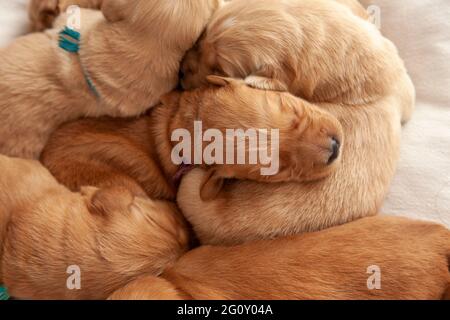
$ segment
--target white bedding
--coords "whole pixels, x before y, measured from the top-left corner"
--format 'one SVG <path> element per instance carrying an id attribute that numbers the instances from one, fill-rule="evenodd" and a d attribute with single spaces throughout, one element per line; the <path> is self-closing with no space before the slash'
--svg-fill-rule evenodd
<path id="1" fill-rule="evenodd" d="M 27 32 L 28 28 L 27 19 L 27 12 L 26 7 L 29 0 L 0 0 L 0 47 L 4 47 L 14 39 L 14 38 Z"/>
<path id="2" fill-rule="evenodd" d="M 443 223 L 450 227 L 450 1 L 446 0 L 361 0 L 364 5 L 377 5 L 381 10 L 381 31 L 398 46 L 401 55 L 404 59 L 415 84 L 417 92 L 417 109 L 412 120 L 404 129 L 402 152 L 398 172 L 384 207 L 384 213 L 428 219 Z"/>
<path id="3" fill-rule="evenodd" d="M 450 27 L 450 1 L 446 0 L 361 0 L 364 5 L 376 4 L 381 10 L 381 26 L 384 34 L 396 43 L 406 63 L 416 85 L 418 96 L 417 110 L 412 121 L 405 127 L 401 159 L 397 175 L 383 210 L 387 214 L 401 215 L 424 219 L 428 219 L 443 223 L 450 227 Z M 17 36 L 27 31 L 26 0 L 0 0 L 0 47 L 5 46 Z"/>

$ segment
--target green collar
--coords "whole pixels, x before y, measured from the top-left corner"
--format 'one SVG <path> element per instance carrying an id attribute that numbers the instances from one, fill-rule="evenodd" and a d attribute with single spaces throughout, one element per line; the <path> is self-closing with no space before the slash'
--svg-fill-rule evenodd
<path id="1" fill-rule="evenodd" d="M 81 34 L 78 32 L 66 26 L 59 34 L 59 47 L 66 51 L 70 53 L 78 54 L 80 49 L 80 44 Z M 86 69 L 83 65 L 80 59 L 80 63 L 84 77 L 92 93 L 98 98 L 100 97 L 99 93 L 94 84 Z"/>
<path id="2" fill-rule="evenodd" d="M 1 285 L 0 286 L 0 301 L 5 301 L 10 299 L 10 297 L 5 286 Z"/>

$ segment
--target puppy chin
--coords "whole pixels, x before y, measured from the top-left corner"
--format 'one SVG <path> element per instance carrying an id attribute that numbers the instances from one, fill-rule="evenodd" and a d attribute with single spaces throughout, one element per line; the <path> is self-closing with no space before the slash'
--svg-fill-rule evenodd
<path id="1" fill-rule="evenodd" d="M 318 181 L 327 179 L 328 178 L 333 175 L 333 173 L 337 170 L 338 166 L 337 162 L 332 164 L 332 165 L 325 166 L 324 168 L 316 170 L 314 170 L 306 174 L 300 178 L 302 183 L 303 182 L 307 182 L 306 183 Z"/>

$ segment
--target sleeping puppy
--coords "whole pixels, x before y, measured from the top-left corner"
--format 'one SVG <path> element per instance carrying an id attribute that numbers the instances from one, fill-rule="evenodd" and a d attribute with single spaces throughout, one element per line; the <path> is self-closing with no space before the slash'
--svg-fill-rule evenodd
<path id="1" fill-rule="evenodd" d="M 401 123 L 409 119 L 414 109 L 415 93 L 413 85 L 393 44 L 382 36 L 372 24 L 354 14 L 348 8 L 334 1 L 316 0 L 251 0 L 231 2 L 216 13 L 199 43 L 187 56 L 183 64 L 184 86 L 188 88 L 201 86 L 210 73 L 240 78 L 253 87 L 290 92 L 333 114 L 343 124 L 345 141 L 341 164 L 333 174 L 325 179 L 308 184 L 292 183 L 264 185 L 247 181 L 227 181 L 219 197 L 206 203 L 198 191 L 208 173 L 197 169 L 184 177 L 178 195 L 178 204 L 204 244 L 234 244 L 254 240 L 319 230 L 378 213 L 395 172 L 400 143 Z"/>
<path id="2" fill-rule="evenodd" d="M 316 299 L 365 299 L 443 299 L 445 293 L 450 291 L 450 275 L 449 271 L 450 251 L 450 231 L 444 227 L 430 223 L 392 217 L 384 217 L 380 216 L 361 220 L 320 232 L 288 238 L 250 243 L 235 247 L 202 247 L 186 254 L 173 267 L 168 269 L 161 277 L 143 276 L 112 295 L 111 299 L 119 300 L 130 299 L 194 299 L 198 300 L 215 299 L 243 300 Z"/>
<path id="3" fill-rule="evenodd" d="M 213 199 L 219 195 L 227 179 L 254 180 L 267 184 L 286 181 L 312 181 L 319 180 L 332 174 L 340 165 L 340 146 L 343 142 L 342 127 L 334 117 L 302 100 L 287 93 L 272 92 L 250 88 L 242 81 L 212 76 L 209 80 L 212 87 L 186 92 L 174 92 L 162 98 L 162 103 L 150 111 L 147 115 L 137 119 L 92 119 L 80 120 L 62 127 L 53 134 L 40 159 L 59 181 L 74 191 L 85 185 L 92 185 L 97 187 L 122 186 L 136 195 L 147 195 L 154 199 L 175 200 L 177 180 L 181 179 L 184 171 L 193 164 L 206 169 L 208 174 L 203 179 L 200 192 L 203 200 Z M 246 132 L 251 129 L 279 130 L 279 135 L 273 138 L 271 133 L 267 138 L 267 145 L 279 145 L 278 153 L 272 157 L 273 162 L 278 161 L 278 170 L 269 175 L 262 175 L 262 170 L 272 164 L 262 163 L 260 156 L 255 163 L 249 163 L 248 155 L 253 145 L 247 141 L 242 144 L 247 161 L 242 164 L 230 163 L 218 161 L 211 163 L 193 161 L 196 138 L 195 121 L 201 121 L 201 133 L 204 138 L 210 130 L 218 132 L 223 143 L 223 150 L 216 149 L 216 158 L 221 152 L 225 161 L 225 153 L 231 151 L 235 156 L 242 150 L 239 143 L 234 143 L 230 150 L 224 143 L 238 139 L 239 135 L 226 136 L 227 129 L 234 129 Z M 189 136 L 182 139 L 190 144 L 184 151 L 176 151 L 180 141 L 176 135 L 178 129 L 185 130 Z M 210 145 L 205 137 L 198 145 L 203 156 Z M 174 154 L 182 153 L 187 161 L 183 164 L 176 161 Z M 261 138 L 253 148 L 265 149 Z"/>
<path id="4" fill-rule="evenodd" d="M 71 16 L 62 14 L 55 23 L 56 28 L 45 33 L 34 33 L 18 39 L 11 46 L 0 51 L 0 137 L 0 154 L 37 159 L 50 133 L 63 123 L 82 117 L 95 117 L 106 115 L 117 117 L 137 116 L 158 103 L 160 96 L 171 91 L 178 83 L 179 64 L 184 54 L 194 43 L 203 30 L 210 17 L 219 4 L 219 0 L 160 1 L 154 0 L 104 0 L 101 11 L 81 10 L 81 24 L 80 35 L 69 29 L 57 35 Z"/>
<path id="5" fill-rule="evenodd" d="M 100 190 L 92 187 L 84 187 L 81 194 L 73 193 L 58 183 L 44 167 L 35 161 L 9 158 L 0 155 L 0 191 L 0 283 L 5 284 L 11 295 L 17 298 L 36 299 L 105 299 L 115 291 L 143 274 L 159 275 L 169 265 L 173 264 L 188 248 L 189 237 L 185 223 L 175 206 L 170 203 L 135 197 L 125 188 L 115 187 Z M 78 269 L 81 282 L 81 290 L 71 290 L 67 285 L 71 273 Z"/>
<path id="6" fill-rule="evenodd" d="M 325 0 L 289 0 L 280 2 L 275 0 L 233 1 L 216 12 L 198 45 L 188 53 L 182 67 L 183 80 L 182 84 L 187 89 L 198 87 L 205 83 L 207 76 L 212 74 L 245 79 L 246 83 L 254 87 L 270 90 L 288 91 L 311 102 L 343 104 L 351 106 L 370 104 L 393 96 L 400 100 L 397 104 L 401 110 L 404 121 L 408 120 L 412 111 L 413 91 L 411 81 L 405 71 L 404 64 L 398 56 L 395 46 L 381 35 L 375 26 L 355 15 L 348 7 L 335 1 Z"/>
<path id="7" fill-rule="evenodd" d="M 100 9 L 102 4 L 103 0 L 30 0 L 28 7 L 28 12 L 32 31 L 43 31 L 52 27 L 54 22 L 59 14 L 66 11 L 67 8 L 72 5 L 76 5 L 82 8 L 91 9 Z"/>

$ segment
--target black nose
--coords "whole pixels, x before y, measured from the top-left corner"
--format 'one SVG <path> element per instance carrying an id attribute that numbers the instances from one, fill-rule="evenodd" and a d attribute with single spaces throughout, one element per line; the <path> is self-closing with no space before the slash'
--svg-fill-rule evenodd
<path id="1" fill-rule="evenodd" d="M 328 162 L 329 166 L 331 164 L 339 157 L 341 144 L 340 145 L 340 141 L 335 138 L 332 138 L 330 149 L 331 151 L 331 155 Z"/>

